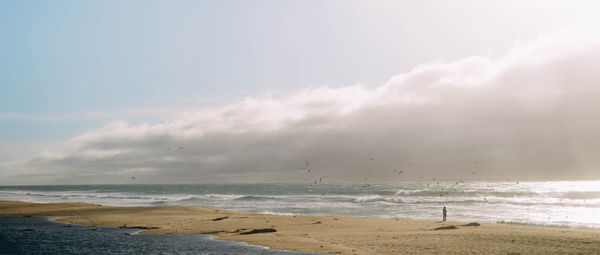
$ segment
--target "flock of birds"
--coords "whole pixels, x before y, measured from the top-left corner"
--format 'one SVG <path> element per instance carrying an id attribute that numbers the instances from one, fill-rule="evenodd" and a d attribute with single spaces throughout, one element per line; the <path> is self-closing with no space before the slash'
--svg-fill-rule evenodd
<path id="1" fill-rule="evenodd" d="M 305 165 L 302 169 L 302 170 L 306 171 L 307 174 L 311 174 L 312 168 L 311 170 L 310 163 L 306 160 Z M 327 177 L 325 176 L 320 176 L 319 178 L 314 180 L 312 184 L 319 184 L 323 182 L 323 178 Z M 396 174 L 400 175 L 401 173 L 402 175 L 403 171 L 404 170 L 396 169 L 391 170 Z M 367 182 L 368 180 L 368 176 L 365 176 L 362 180 L 363 182 Z M 361 187 L 366 188 L 370 186 L 370 184 L 366 183 Z M 368 161 L 373 161 L 376 159 L 372 156 L 370 156 Z M 369 171 L 369 176 L 373 176 L 373 171 Z M 409 163 L 408 166 L 412 168 L 412 163 Z"/>
<path id="2" fill-rule="evenodd" d="M 306 171 L 307 174 L 311 174 L 312 170 L 309 162 L 307 161 L 306 160 L 304 168 L 302 170 Z M 323 178 L 327 177 L 325 176 L 321 176 L 319 177 L 313 181 L 313 184 L 319 184 L 323 183 Z M 361 181 L 365 182 L 362 186 L 363 189 L 368 187 L 371 185 L 367 183 L 368 179 L 368 175 L 361 179 L 363 180 Z M 399 169 L 394 169 L 392 170 L 395 174 L 400 175 L 404 173 L 404 171 Z M 178 152 L 184 149 L 183 146 L 179 146 L 178 148 L 173 150 Z M 459 179 L 454 185 L 458 185 L 465 182 L 461 179 Z M 372 156 L 370 156 L 368 161 L 373 161 L 376 159 Z M 131 181 L 136 179 L 135 175 L 130 177 Z M 409 168 L 413 166 L 413 163 L 409 163 L 407 164 Z M 369 176 L 373 175 L 373 171 L 369 171 Z M 171 147 L 168 147 L 167 150 L 171 152 Z M 479 161 L 474 161 L 475 164 L 479 164 Z M 472 172 L 473 177 L 477 173 L 473 172 Z M 516 184 L 519 184 L 519 181 L 517 179 Z M 436 181 L 436 178 L 433 178 L 433 181 Z M 430 184 L 426 184 L 426 186 L 430 186 Z M 422 179 L 422 176 L 417 178 Z M 437 183 L 439 186 L 439 181 Z M 508 183 L 509 179 L 507 179 Z M 440 189 L 444 190 L 443 188 Z M 439 195 L 442 196 L 442 194 Z M 486 198 L 483 199 L 486 200 Z"/>
<path id="3" fill-rule="evenodd" d="M 308 161 L 306 161 L 303 169 L 308 174 L 315 173 L 312 170 Z M 455 182 L 454 186 L 448 190 L 457 191 L 456 186 L 464 183 L 464 179 L 460 179 Z M 368 182 L 368 176 L 366 176 L 362 179 L 363 183 L 362 188 L 364 189 L 370 186 Z M 324 176 L 320 176 L 319 178 L 314 180 L 312 184 L 322 184 Z M 400 175 L 404 173 L 404 171 L 399 169 L 394 169 L 392 170 L 395 174 Z M 445 195 L 447 196 L 450 192 L 445 192 L 445 194 L 440 192 L 439 196 L 441 197 Z M 440 182 L 434 177 L 431 181 L 437 181 L 436 184 L 440 186 Z M 368 161 L 373 161 L 376 159 L 372 156 L 370 156 Z M 412 167 L 414 165 L 411 163 L 407 163 L 408 167 Z M 369 171 L 369 176 L 373 176 L 373 171 Z M 479 161 L 474 161 L 474 164 L 479 165 Z M 443 187 L 440 187 L 441 191 L 445 191 Z M 474 177 L 476 174 L 476 172 L 471 173 Z M 431 185 L 427 182 L 426 186 L 428 187 Z M 487 201 L 486 196 L 482 200 Z M 517 179 L 516 184 L 519 184 L 519 181 Z M 510 182 L 510 178 L 505 181 Z M 422 176 L 417 178 L 422 179 Z"/>

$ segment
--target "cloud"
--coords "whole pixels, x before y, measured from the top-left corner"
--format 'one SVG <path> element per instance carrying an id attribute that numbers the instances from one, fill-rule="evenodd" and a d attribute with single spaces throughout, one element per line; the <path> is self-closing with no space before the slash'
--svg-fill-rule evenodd
<path id="1" fill-rule="evenodd" d="M 526 43 L 518 43 L 503 57 L 470 57 L 451 63 L 427 63 L 392 78 L 375 89 L 359 85 L 338 88 L 326 87 L 309 87 L 289 95 L 248 98 L 232 104 L 173 113 L 172 117 L 159 123 L 135 124 L 125 121 L 114 121 L 69 139 L 59 148 L 53 148 L 27 160 L 0 165 L 0 176 L 19 181 L 38 179 L 65 183 L 86 182 L 117 183 L 126 181 L 125 176 L 136 175 L 138 180 L 148 182 L 268 182 L 312 181 L 322 177 L 327 181 L 363 181 L 366 176 L 371 181 L 390 181 L 406 178 L 471 178 L 474 171 L 478 177 L 527 178 L 570 178 L 593 177 L 600 164 L 600 137 L 596 134 L 600 127 L 600 34 L 592 22 L 558 30 Z M 301 169 L 308 160 L 313 169 L 310 175 Z M 394 169 L 404 170 L 402 175 L 395 174 Z"/>

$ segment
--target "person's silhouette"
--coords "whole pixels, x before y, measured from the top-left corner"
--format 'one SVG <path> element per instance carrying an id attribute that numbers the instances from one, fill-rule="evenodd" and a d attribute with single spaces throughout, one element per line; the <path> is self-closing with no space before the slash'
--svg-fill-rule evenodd
<path id="1" fill-rule="evenodd" d="M 446 221 L 447 211 L 445 205 L 443 208 L 443 221 L 445 222 Z"/>

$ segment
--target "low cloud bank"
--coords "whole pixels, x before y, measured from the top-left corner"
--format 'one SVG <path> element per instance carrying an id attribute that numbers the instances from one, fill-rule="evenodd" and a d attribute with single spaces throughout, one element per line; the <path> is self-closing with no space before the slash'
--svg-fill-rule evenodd
<path id="1" fill-rule="evenodd" d="M 418 66 L 409 72 L 398 75 L 374 89 L 358 85 L 340 88 L 311 87 L 283 97 L 249 98 L 234 104 L 174 114 L 170 120 L 157 124 L 132 124 L 125 121 L 115 121 L 72 138 L 59 148 L 54 148 L 27 160 L 0 164 L 0 175 L 6 180 L 69 183 L 115 183 L 128 182 L 131 175 L 141 182 L 280 182 L 299 181 L 312 182 L 316 180 L 354 182 L 400 180 L 410 178 L 471 178 L 475 177 L 530 178 L 577 178 L 594 177 L 600 164 L 600 75 L 600 34 L 593 24 L 583 24 L 544 35 L 531 42 L 518 44 L 505 56 L 496 58 L 472 57 L 452 63 L 431 63 Z M 304 168 L 307 160 L 311 168 L 310 175 Z"/>

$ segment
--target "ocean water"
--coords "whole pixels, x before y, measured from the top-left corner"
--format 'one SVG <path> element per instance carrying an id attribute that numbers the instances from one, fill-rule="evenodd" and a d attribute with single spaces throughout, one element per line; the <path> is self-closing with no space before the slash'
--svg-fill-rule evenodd
<path id="1" fill-rule="evenodd" d="M 249 245 L 243 243 L 214 240 L 208 235 L 136 235 L 141 230 L 103 227 L 93 227 L 53 222 L 43 217 L 36 217 L 0 216 L 0 254 L 194 254 L 207 255 L 211 254 L 268 255 L 309 255 L 309 253 L 300 253 L 269 249 L 265 247 Z"/>
<path id="2" fill-rule="evenodd" d="M 492 182 L 474 181 L 454 182 L 421 181 L 417 182 L 407 182 L 371 184 L 200 184 L 172 185 L 65 185 L 43 186 L 0 186 L 0 200 L 15 200 L 37 202 L 82 202 L 120 206 L 200 206 L 212 208 L 287 215 L 297 214 L 312 215 L 361 216 L 391 218 L 440 220 L 442 206 L 448 207 L 448 220 L 487 222 L 503 222 L 507 223 L 584 228 L 600 228 L 600 181 L 522 182 Z"/>

